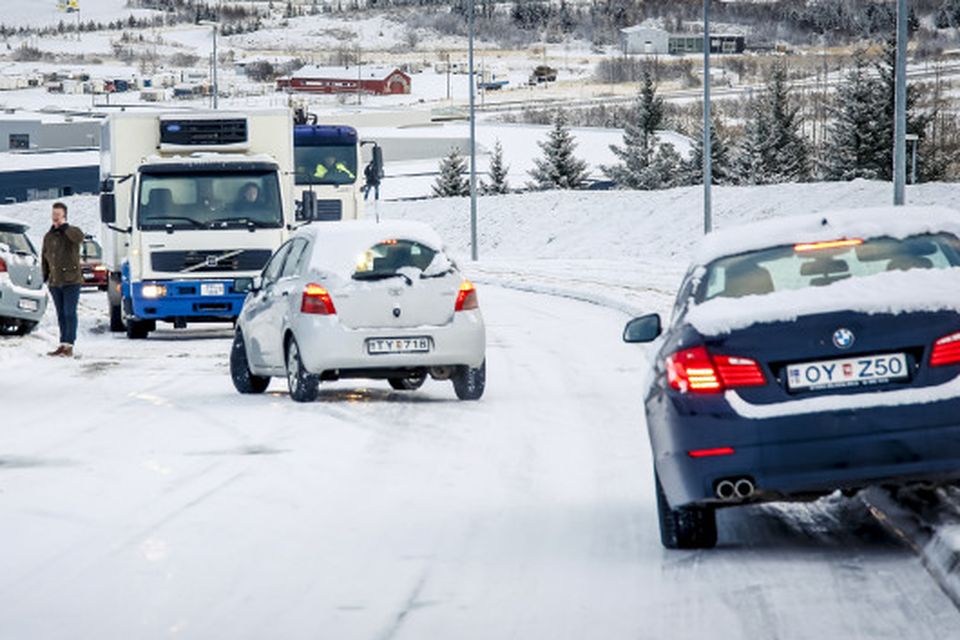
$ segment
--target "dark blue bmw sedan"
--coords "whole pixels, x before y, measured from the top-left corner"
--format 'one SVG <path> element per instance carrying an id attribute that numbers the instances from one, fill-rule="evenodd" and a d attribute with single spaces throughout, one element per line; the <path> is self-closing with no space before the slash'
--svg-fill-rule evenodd
<path id="1" fill-rule="evenodd" d="M 658 314 L 636 318 L 627 325 L 623 338 L 630 343 L 651 342 L 651 370 L 643 399 L 654 458 L 661 538 L 667 548 L 704 548 L 716 545 L 716 508 L 757 502 L 813 499 L 840 490 L 850 493 L 869 485 L 935 484 L 960 478 L 960 213 L 945 209 L 910 207 L 851 211 L 784 218 L 714 233 L 706 238 L 680 288 L 668 327 L 663 331 Z"/>

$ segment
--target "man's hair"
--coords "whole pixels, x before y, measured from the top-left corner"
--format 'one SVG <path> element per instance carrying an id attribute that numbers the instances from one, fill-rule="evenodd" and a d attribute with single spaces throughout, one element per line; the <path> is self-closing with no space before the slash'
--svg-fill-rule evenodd
<path id="1" fill-rule="evenodd" d="M 52 209 L 59 209 L 63 211 L 64 216 L 66 216 L 68 212 L 68 208 L 66 204 L 60 201 L 56 202 L 52 205 Z"/>

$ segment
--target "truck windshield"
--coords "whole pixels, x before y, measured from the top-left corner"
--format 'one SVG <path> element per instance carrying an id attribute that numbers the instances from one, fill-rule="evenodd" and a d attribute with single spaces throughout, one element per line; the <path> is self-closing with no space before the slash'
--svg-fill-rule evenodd
<path id="1" fill-rule="evenodd" d="M 248 171 L 244 172 L 198 172 L 143 174 L 140 187 L 138 220 L 140 229 L 153 230 L 172 228 L 181 229 L 219 229 L 235 227 L 268 228 L 280 228 L 283 223 L 280 191 L 276 171 Z"/>
<path id="2" fill-rule="evenodd" d="M 322 146 L 299 146 L 295 147 L 296 171 L 296 184 L 339 185 L 347 185 L 356 183 L 358 166 L 357 149 L 355 145 L 324 145 Z"/>

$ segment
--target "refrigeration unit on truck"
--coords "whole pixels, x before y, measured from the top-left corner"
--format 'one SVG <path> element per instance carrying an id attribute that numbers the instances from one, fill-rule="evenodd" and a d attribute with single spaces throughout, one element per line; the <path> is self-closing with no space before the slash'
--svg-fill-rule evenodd
<path id="1" fill-rule="evenodd" d="M 294 128 L 295 166 L 295 188 L 299 219 L 322 221 L 353 220 L 364 218 L 364 185 L 370 183 L 370 188 L 377 188 L 382 174 L 382 157 L 380 148 L 375 143 L 362 143 L 355 128 L 349 126 L 316 124 L 315 116 L 311 116 L 313 124 L 297 123 Z M 372 168 L 364 167 L 361 147 L 365 144 L 373 144 Z"/>
<path id="2" fill-rule="evenodd" d="M 104 260 L 109 272 L 110 328 L 114 331 L 126 331 L 129 338 L 145 338 L 160 320 L 180 328 L 195 322 L 235 321 L 245 298 L 244 282 L 260 272 L 276 248 L 286 239 L 295 220 L 293 202 L 293 123 L 291 110 L 277 109 L 238 114 L 217 111 L 173 114 L 122 113 L 113 115 L 104 123 L 101 151 L 101 216 L 103 224 Z"/>

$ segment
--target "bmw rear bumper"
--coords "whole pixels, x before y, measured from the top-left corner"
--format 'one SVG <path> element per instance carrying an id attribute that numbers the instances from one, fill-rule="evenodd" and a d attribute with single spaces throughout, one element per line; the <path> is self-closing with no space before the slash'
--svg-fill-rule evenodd
<path id="1" fill-rule="evenodd" d="M 716 487 L 719 480 L 746 477 L 753 481 L 757 490 L 755 501 L 785 500 L 828 493 L 840 489 L 854 489 L 876 484 L 896 484 L 927 481 L 938 482 L 960 478 L 960 397 L 921 405 L 869 408 L 749 420 L 733 413 L 705 413 L 681 416 L 669 400 L 648 408 L 648 420 L 658 474 L 671 505 L 717 502 Z M 689 451 L 730 447 L 733 454 L 693 458 Z"/>

